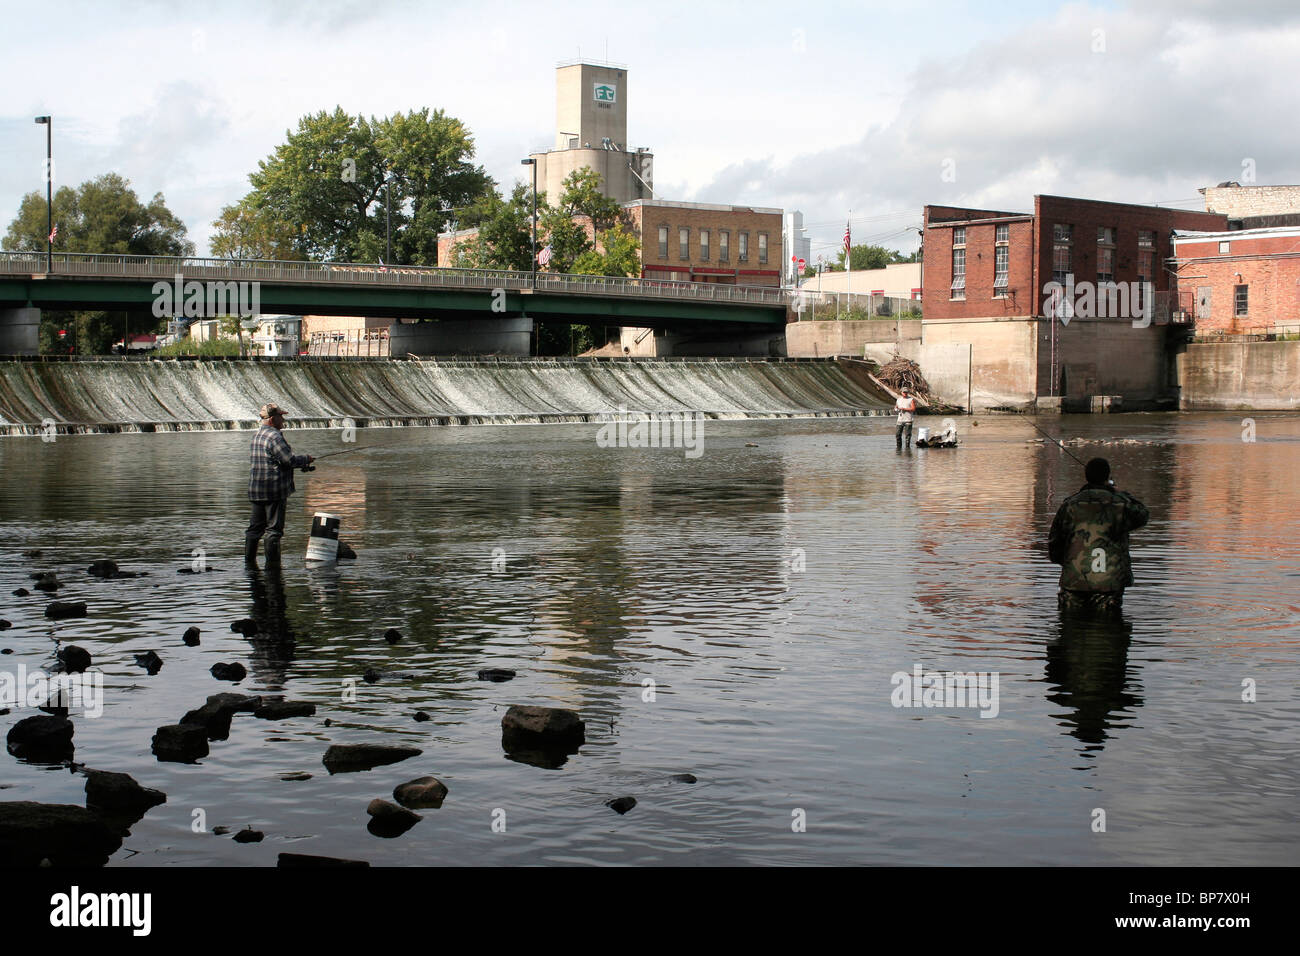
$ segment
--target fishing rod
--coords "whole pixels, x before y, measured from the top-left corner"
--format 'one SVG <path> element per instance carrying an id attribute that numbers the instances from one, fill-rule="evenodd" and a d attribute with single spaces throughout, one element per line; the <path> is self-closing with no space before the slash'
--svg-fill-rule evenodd
<path id="1" fill-rule="evenodd" d="M 318 461 L 326 458 L 349 453 L 369 448 L 374 446 L 358 446 L 328 453 L 322 455 L 312 456 L 314 461 Z M 313 464 L 304 465 L 300 470 L 305 472 L 316 470 Z"/>

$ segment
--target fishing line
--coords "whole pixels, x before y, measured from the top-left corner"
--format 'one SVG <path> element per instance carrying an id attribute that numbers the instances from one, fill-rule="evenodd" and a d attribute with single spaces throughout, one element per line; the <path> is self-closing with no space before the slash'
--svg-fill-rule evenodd
<path id="1" fill-rule="evenodd" d="M 1087 465 L 1084 462 L 1067 449 L 1061 441 L 1049 434 L 1030 419 L 1026 418 L 1027 422 L 1044 436 L 1055 443 L 1063 452 L 1081 465 Z"/>

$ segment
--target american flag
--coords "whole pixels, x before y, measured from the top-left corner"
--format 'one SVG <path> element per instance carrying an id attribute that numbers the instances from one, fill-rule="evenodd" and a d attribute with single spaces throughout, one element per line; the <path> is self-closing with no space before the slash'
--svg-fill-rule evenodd
<path id="1" fill-rule="evenodd" d="M 849 221 L 846 221 L 846 228 L 843 239 L 843 243 L 846 255 L 849 255 L 851 251 L 851 230 Z"/>
<path id="2" fill-rule="evenodd" d="M 538 264 L 543 267 L 548 265 L 552 258 L 552 249 L 550 244 L 548 244 L 538 253 L 537 258 Z"/>
<path id="3" fill-rule="evenodd" d="M 56 223 L 49 235 L 49 241 L 51 244 L 55 241 L 58 231 L 58 227 Z"/>

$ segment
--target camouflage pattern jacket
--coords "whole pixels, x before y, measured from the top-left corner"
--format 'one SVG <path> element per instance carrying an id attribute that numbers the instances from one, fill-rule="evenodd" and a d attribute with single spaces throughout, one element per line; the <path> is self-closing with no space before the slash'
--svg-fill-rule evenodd
<path id="1" fill-rule="evenodd" d="M 1052 562 L 1062 565 L 1059 586 L 1062 590 L 1089 592 L 1119 592 L 1133 583 L 1128 547 L 1129 532 L 1145 526 L 1149 517 L 1146 507 L 1129 494 L 1091 483 L 1066 500 L 1058 510 L 1049 535 L 1049 557 Z"/>

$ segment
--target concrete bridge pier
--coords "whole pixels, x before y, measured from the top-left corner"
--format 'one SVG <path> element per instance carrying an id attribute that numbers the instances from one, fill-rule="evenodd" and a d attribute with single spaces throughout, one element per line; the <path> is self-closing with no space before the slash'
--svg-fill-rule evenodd
<path id="1" fill-rule="evenodd" d="M 533 330 L 533 319 L 525 317 L 496 319 L 457 319 L 422 321 L 413 323 L 395 322 L 390 328 L 390 356 L 401 357 L 410 354 L 420 355 L 497 354 L 526 357 L 530 355 Z"/>
<path id="2" fill-rule="evenodd" d="M 39 330 L 41 318 L 41 311 L 38 307 L 0 309 L 0 355 L 36 355 L 39 351 Z"/>

